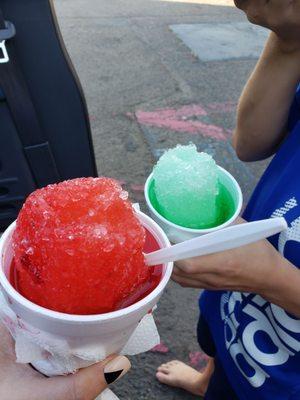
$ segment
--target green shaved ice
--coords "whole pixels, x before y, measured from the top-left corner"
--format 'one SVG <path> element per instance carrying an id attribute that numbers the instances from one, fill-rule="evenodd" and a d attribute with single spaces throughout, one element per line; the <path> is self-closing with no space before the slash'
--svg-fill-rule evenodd
<path id="1" fill-rule="evenodd" d="M 153 189 L 159 211 L 166 219 L 181 226 L 198 229 L 216 226 L 221 217 L 221 213 L 219 201 L 220 187 L 218 179 L 218 168 L 215 162 L 211 156 L 205 153 L 201 153 L 197 152 L 196 146 L 191 144 L 187 146 L 179 146 L 166 152 L 160 159 L 154 169 L 153 174 L 154 184 Z"/>

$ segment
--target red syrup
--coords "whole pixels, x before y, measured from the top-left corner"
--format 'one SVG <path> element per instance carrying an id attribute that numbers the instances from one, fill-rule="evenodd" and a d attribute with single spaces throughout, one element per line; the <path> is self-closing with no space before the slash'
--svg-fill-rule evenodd
<path id="1" fill-rule="evenodd" d="M 133 295 L 129 297 L 118 305 L 118 310 L 129 306 L 143 299 L 149 294 L 157 287 L 161 280 L 162 274 L 162 265 L 158 265 L 160 266 L 148 267 L 152 269 L 152 273 L 149 280 L 136 291 Z M 151 233 L 146 229 L 146 240 L 144 250 L 145 253 L 149 253 L 161 249 L 158 243 Z"/>
<path id="2" fill-rule="evenodd" d="M 120 310 L 127 307 L 141 300 L 151 293 L 159 284 L 161 280 L 162 276 L 162 264 L 157 266 L 151 267 L 152 271 L 150 278 L 146 283 L 140 286 L 134 294 L 129 297 L 118 304 L 116 308 L 110 311 Z M 149 253 L 161 249 L 157 241 L 151 233 L 145 228 L 146 234 L 146 240 L 144 250 L 145 253 Z M 18 288 L 18 272 L 15 267 L 15 263 L 13 259 L 12 261 L 9 277 L 10 282 L 15 290 L 19 291 Z"/>

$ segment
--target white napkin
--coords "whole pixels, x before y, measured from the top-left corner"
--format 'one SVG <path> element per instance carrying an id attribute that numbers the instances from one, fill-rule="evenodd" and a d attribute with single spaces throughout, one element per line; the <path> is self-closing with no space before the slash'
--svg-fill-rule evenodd
<path id="1" fill-rule="evenodd" d="M 71 347 L 69 343 L 64 339 L 60 337 L 35 328 L 16 316 L 9 306 L 1 291 L 0 292 L 0 319 L 10 332 L 15 340 L 16 361 L 19 363 L 31 363 L 43 374 L 49 376 L 63 375 L 76 372 L 78 369 L 86 367 L 104 359 L 105 355 L 97 346 L 83 347 Z M 147 314 L 141 321 L 127 343 L 122 350 L 120 354 L 127 355 L 134 355 L 148 351 L 160 343 L 160 339 L 156 325 L 152 314 Z M 105 400 L 116 400 L 117 398 L 110 390 L 106 390 L 98 399 Z"/>

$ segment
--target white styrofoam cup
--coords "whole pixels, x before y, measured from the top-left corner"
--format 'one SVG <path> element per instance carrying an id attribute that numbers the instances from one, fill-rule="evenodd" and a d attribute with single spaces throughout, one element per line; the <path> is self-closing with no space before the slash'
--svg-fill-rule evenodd
<path id="1" fill-rule="evenodd" d="M 234 203 L 235 211 L 231 217 L 221 225 L 212 228 L 204 229 L 197 229 L 187 228 L 176 224 L 168 220 L 159 213 L 154 207 L 151 202 L 149 194 L 150 186 L 153 180 L 153 172 L 148 178 L 145 184 L 144 193 L 148 208 L 152 217 L 160 226 L 166 234 L 171 242 L 175 243 L 179 243 L 196 237 L 222 229 L 234 223 L 241 211 L 243 202 L 243 197 L 242 192 L 238 183 L 232 175 L 222 167 L 218 166 L 219 172 L 219 180 L 222 185 L 224 185 L 230 194 Z"/>
<path id="2" fill-rule="evenodd" d="M 103 352 L 107 355 L 120 352 L 138 325 L 140 320 L 156 305 L 164 290 L 171 276 L 173 263 L 168 263 L 163 265 L 162 276 L 160 283 L 151 293 L 141 300 L 126 308 L 116 311 L 104 314 L 96 315 L 71 315 L 53 311 L 39 306 L 26 299 L 14 289 L 9 280 L 10 269 L 13 257 L 12 242 L 12 235 L 15 229 L 15 222 L 6 229 L 0 240 L 0 284 L 5 297 L 10 307 L 19 318 L 36 328 L 55 335 L 66 340 L 72 348 L 79 346 L 92 346 L 96 345 L 103 349 Z M 144 227 L 152 234 L 162 248 L 170 246 L 170 242 L 163 231 L 151 218 L 139 211 L 136 211 L 139 218 Z"/>

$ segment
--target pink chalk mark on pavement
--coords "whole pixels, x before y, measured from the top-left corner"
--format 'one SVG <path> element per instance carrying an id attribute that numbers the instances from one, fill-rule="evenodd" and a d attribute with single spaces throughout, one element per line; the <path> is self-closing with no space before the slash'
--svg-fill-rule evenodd
<path id="1" fill-rule="evenodd" d="M 191 366 L 201 372 L 202 371 L 204 370 L 207 364 L 209 358 L 208 357 L 206 354 L 200 351 L 196 352 L 191 352 L 189 355 L 189 362 Z"/>
<path id="2" fill-rule="evenodd" d="M 165 109 L 160 109 L 151 112 L 141 111 L 136 111 L 136 117 L 138 122 L 143 125 L 167 129 L 172 131 L 189 133 L 194 134 L 201 134 L 208 137 L 211 137 L 217 140 L 226 140 L 227 136 L 227 132 L 222 128 L 216 125 L 210 124 L 195 118 L 208 116 L 208 112 L 199 104 L 190 105 L 184 106 L 178 109 L 171 108 Z"/>
<path id="3" fill-rule="evenodd" d="M 151 352 L 161 353 L 165 354 L 169 352 L 169 348 L 162 342 L 156 346 L 155 347 L 151 349 Z"/>

